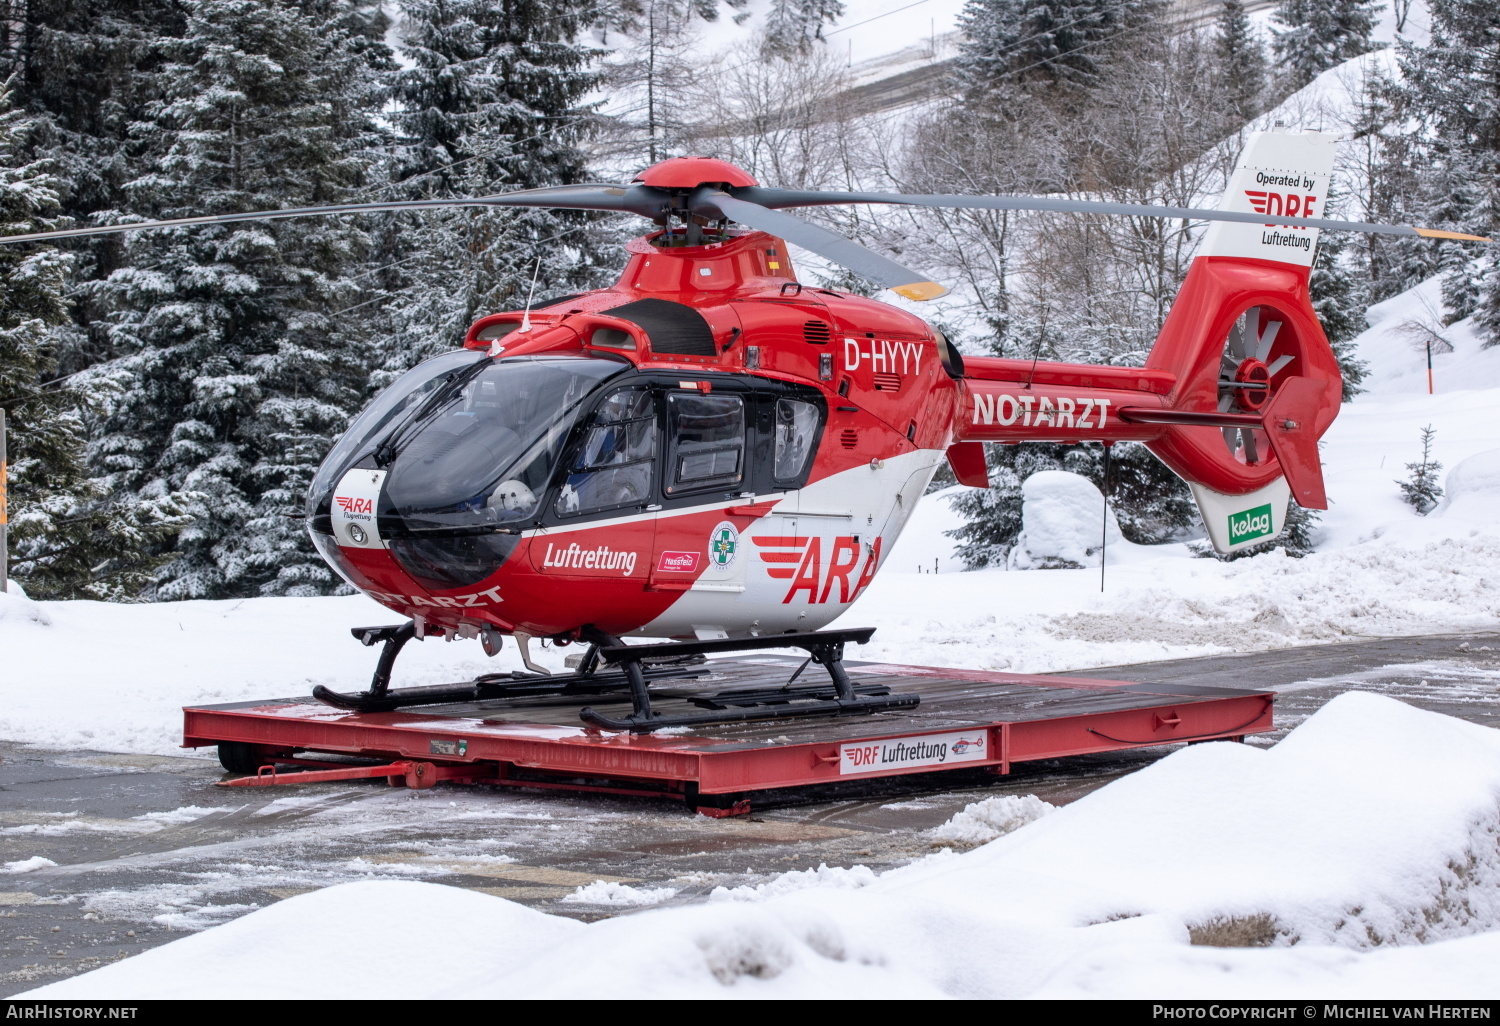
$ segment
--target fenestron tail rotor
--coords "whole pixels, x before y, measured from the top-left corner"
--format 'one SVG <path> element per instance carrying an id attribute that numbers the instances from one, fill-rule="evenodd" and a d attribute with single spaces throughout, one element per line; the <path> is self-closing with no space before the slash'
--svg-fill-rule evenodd
<path id="1" fill-rule="evenodd" d="M 1226 336 L 1219 366 L 1217 408 L 1220 413 L 1241 414 L 1260 413 L 1274 394 L 1279 376 L 1290 368 L 1297 358 L 1296 352 L 1283 352 L 1273 357 L 1284 323 L 1273 308 L 1256 306 L 1244 311 L 1231 326 Z M 1226 448 L 1233 457 L 1249 464 L 1259 464 L 1267 451 L 1260 429 L 1236 426 L 1221 428 Z"/>

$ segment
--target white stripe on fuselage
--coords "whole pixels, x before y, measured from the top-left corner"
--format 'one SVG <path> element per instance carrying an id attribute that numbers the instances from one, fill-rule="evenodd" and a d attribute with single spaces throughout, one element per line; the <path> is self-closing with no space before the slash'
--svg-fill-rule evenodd
<path id="1" fill-rule="evenodd" d="M 745 559 L 744 591 L 688 590 L 661 615 L 633 633 L 653 637 L 691 636 L 695 630 L 722 629 L 742 636 L 751 631 L 763 634 L 820 629 L 848 609 L 853 602 L 841 602 L 838 582 L 829 580 L 835 548 L 858 538 L 860 560 L 847 583 L 853 586 L 878 536 L 880 543 L 880 563 L 884 562 L 944 456 L 944 450 L 918 450 L 841 472 L 786 495 L 771 515 L 753 523 L 740 533 L 738 559 Z M 767 570 L 791 564 L 764 561 L 760 554 L 775 547 L 758 545 L 755 539 L 793 536 L 807 539 L 818 538 L 824 566 L 807 568 L 820 574 L 816 594 L 825 601 L 789 601 L 795 579 L 772 578 Z"/>

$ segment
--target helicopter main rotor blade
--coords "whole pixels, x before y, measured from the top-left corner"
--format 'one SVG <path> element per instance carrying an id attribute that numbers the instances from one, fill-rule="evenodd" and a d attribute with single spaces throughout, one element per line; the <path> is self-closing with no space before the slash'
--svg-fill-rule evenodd
<path id="1" fill-rule="evenodd" d="M 540 188 L 484 197 L 341 204 L 144 221 L 5 236 L 0 236 L 0 244 L 41 241 L 172 227 L 196 226 L 328 215 L 471 207 L 530 207 L 631 212 L 650 217 L 656 216 L 662 203 L 650 188 L 595 184 L 581 184 Z"/>
<path id="2" fill-rule="evenodd" d="M 804 220 L 716 190 L 701 190 L 691 200 L 691 209 L 711 216 L 715 214 L 771 234 L 809 250 L 862 276 L 877 282 L 908 299 L 923 301 L 946 295 L 949 290 L 925 276 L 857 243 Z"/>
<path id="3" fill-rule="evenodd" d="M 1494 242 L 1490 238 L 1436 229 L 1314 218 L 1305 218 L 1212 209 L 1175 207 L 1020 195 L 982 196 L 846 192 L 827 192 L 746 187 L 734 190 L 738 197 L 771 209 L 844 204 L 887 204 L 934 207 L 1146 216 L 1289 226 L 1483 242 Z"/>

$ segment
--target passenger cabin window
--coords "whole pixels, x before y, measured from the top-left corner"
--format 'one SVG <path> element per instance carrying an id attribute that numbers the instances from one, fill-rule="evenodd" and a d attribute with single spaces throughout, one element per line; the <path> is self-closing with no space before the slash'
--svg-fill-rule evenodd
<path id="1" fill-rule="evenodd" d="M 803 475 L 812 454 L 819 424 L 819 413 L 817 407 L 810 403 L 789 399 L 778 399 L 776 406 L 774 458 L 774 478 L 779 482 L 793 482 Z"/>
<path id="2" fill-rule="evenodd" d="M 689 491 L 739 485 L 743 476 L 743 456 L 745 441 L 745 412 L 743 399 L 737 396 L 719 396 L 675 393 L 668 396 L 669 431 L 673 440 L 673 456 L 666 491 L 669 495 Z"/>
<path id="3" fill-rule="evenodd" d="M 651 392 L 643 388 L 621 390 L 608 397 L 594 414 L 581 446 L 554 506 L 557 515 L 566 516 L 632 505 L 644 505 L 650 501 L 653 462 L 656 456 L 656 415 Z"/>

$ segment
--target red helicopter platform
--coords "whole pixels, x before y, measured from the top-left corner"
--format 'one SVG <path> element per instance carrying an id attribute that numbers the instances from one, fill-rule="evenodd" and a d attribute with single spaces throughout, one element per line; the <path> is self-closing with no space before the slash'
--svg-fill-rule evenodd
<path id="1" fill-rule="evenodd" d="M 1274 692 L 1226 688 L 850 662 L 844 665 L 855 684 L 887 686 L 893 694 L 921 692 L 921 705 L 861 715 L 705 725 L 638 734 L 605 730 L 579 723 L 577 699 L 484 701 L 381 712 L 345 712 L 306 697 L 185 708 L 184 748 L 231 743 L 252 746 L 264 759 L 258 775 L 228 780 L 225 785 L 245 786 L 386 777 L 390 784 L 424 788 L 445 781 L 675 798 L 709 815 L 745 815 L 753 792 L 965 769 L 1007 774 L 1015 763 L 1194 741 L 1229 739 L 1271 730 Z M 794 660 L 769 655 L 708 662 L 702 676 L 653 692 L 656 707 L 665 711 L 727 686 L 756 689 L 780 689 Z M 344 763 L 307 756 L 346 756 Z"/>

